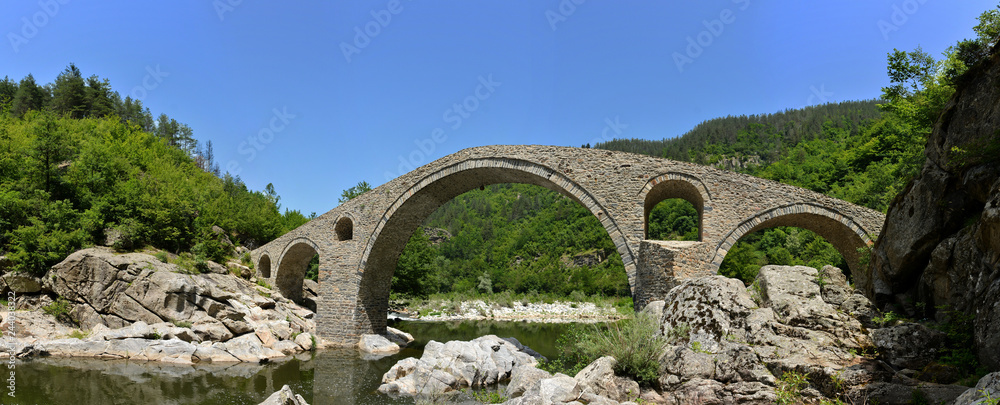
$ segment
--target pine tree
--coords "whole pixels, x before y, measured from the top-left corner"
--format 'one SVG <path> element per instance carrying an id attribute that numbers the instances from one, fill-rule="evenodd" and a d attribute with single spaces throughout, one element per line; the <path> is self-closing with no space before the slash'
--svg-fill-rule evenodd
<path id="1" fill-rule="evenodd" d="M 89 109 L 85 82 L 80 71 L 74 64 L 70 64 L 57 78 L 52 89 L 52 98 L 50 106 L 57 114 L 66 115 L 77 119 L 85 117 Z"/>
<path id="2" fill-rule="evenodd" d="M 11 112 L 17 117 L 21 117 L 30 110 L 40 110 L 45 107 L 48 98 L 48 94 L 45 89 L 37 85 L 32 75 L 30 74 L 20 81 L 12 103 Z"/>

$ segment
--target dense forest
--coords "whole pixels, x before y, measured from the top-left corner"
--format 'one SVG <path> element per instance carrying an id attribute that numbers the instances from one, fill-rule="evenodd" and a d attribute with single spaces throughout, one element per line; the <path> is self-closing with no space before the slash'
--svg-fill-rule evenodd
<path id="1" fill-rule="evenodd" d="M 76 66 L 71 64 L 51 84 L 39 85 L 30 74 L 18 82 L 7 78 L 0 82 L 0 255 L 8 255 L 16 270 L 40 274 L 72 252 L 85 246 L 109 244 L 122 251 L 150 246 L 171 252 L 190 254 L 195 261 L 222 260 L 233 252 L 233 243 L 253 246 L 273 239 L 309 220 L 297 211 L 279 212 L 278 196 L 270 185 L 265 192 L 248 190 L 239 178 L 221 174 L 213 159 L 212 143 L 198 144 L 191 129 L 162 113 L 156 118 L 138 101 L 112 91 L 109 81 L 96 76 L 84 77 Z"/>
<path id="2" fill-rule="evenodd" d="M 884 212 L 892 200 L 919 171 L 924 146 L 934 123 L 963 75 L 986 57 L 1000 35 L 1000 8 L 984 13 L 974 29 L 978 36 L 949 47 L 939 61 L 919 48 L 912 51 L 895 50 L 888 54 L 887 71 L 890 81 L 879 100 L 848 101 L 760 115 L 723 117 L 706 121 L 684 134 L 659 140 L 617 139 L 587 147 L 637 153 L 719 167 L 798 186 Z M 621 262 L 600 225 L 579 204 L 544 188 L 520 185 L 495 185 L 485 191 L 470 191 L 445 204 L 425 221 L 424 228 L 446 230 L 451 237 L 439 238 L 433 244 L 421 229 L 413 236 L 401 256 L 392 290 L 413 295 L 456 290 L 525 292 L 540 289 L 562 293 L 605 294 L 626 293 L 625 281 Z M 829 243 L 807 229 L 780 227 L 747 234 L 728 254 L 719 272 L 749 283 L 762 265 L 774 264 L 847 267 L 843 258 Z M 649 215 L 649 238 L 661 240 L 697 240 L 697 213 L 690 203 L 677 199 L 660 202 Z M 605 260 L 598 265 L 575 259 L 595 252 Z"/>

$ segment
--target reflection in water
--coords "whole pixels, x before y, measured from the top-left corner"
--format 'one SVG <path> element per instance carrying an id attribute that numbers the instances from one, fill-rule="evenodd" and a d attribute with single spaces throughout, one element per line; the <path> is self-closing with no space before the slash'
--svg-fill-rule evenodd
<path id="1" fill-rule="evenodd" d="M 470 340 L 483 335 L 511 336 L 546 356 L 554 355 L 554 340 L 570 325 L 564 324 L 537 324 L 514 322 L 468 321 L 464 322 L 399 322 L 392 326 L 413 334 L 417 342 L 396 355 L 376 360 L 366 360 L 354 349 L 325 350 L 314 354 L 306 353 L 284 361 L 263 365 L 241 363 L 228 365 L 199 364 L 194 366 L 115 360 L 38 358 L 17 363 L 16 369 L 16 399 L 4 395 L 1 404 L 92 404 L 125 405 L 142 404 L 255 405 L 286 384 L 313 405 L 354 404 L 413 404 L 406 399 L 391 399 L 376 392 L 383 374 L 398 361 L 407 357 L 419 357 L 428 341 Z"/>

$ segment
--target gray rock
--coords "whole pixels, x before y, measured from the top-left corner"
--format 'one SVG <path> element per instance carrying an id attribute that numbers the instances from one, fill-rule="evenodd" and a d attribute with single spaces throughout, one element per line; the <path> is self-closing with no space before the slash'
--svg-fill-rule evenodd
<path id="1" fill-rule="evenodd" d="M 920 324 L 914 323 L 906 323 L 900 325 L 872 330 L 871 334 L 874 344 L 878 349 L 881 357 L 896 368 L 920 370 L 937 358 L 939 350 L 942 348 L 947 336 L 942 332 L 928 328 Z"/>
<path id="2" fill-rule="evenodd" d="M 510 398 L 520 397 L 526 392 L 533 389 L 537 393 L 539 381 L 543 379 L 553 377 L 549 372 L 539 369 L 534 365 L 522 365 L 515 368 L 512 372 L 510 381 L 505 390 L 505 395 Z"/>
<path id="3" fill-rule="evenodd" d="M 203 341 L 210 341 L 223 342 L 233 338 L 233 334 L 229 330 L 222 322 L 212 319 L 208 319 L 203 321 L 195 323 L 190 329 Z"/>
<path id="4" fill-rule="evenodd" d="M 649 303 L 642 309 L 640 313 L 650 317 L 650 318 L 658 321 L 662 321 L 664 309 L 666 302 L 662 300 L 657 300 Z"/>
<path id="5" fill-rule="evenodd" d="M 468 342 L 454 341 L 443 343 L 432 341 L 427 344 L 420 359 L 407 358 L 397 363 L 383 377 L 382 384 L 378 390 L 386 394 L 412 396 L 423 394 L 441 394 L 465 387 L 478 387 L 490 385 L 509 379 L 514 368 L 523 365 L 532 365 L 537 362 L 534 357 L 519 350 L 514 344 L 493 335 L 487 335 Z"/>
<path id="6" fill-rule="evenodd" d="M 142 321 L 138 321 L 129 326 L 117 329 L 98 328 L 92 329 L 90 338 L 94 340 L 115 340 L 135 338 L 144 339 L 150 339 L 154 337 L 155 330 Z"/>
<path id="7" fill-rule="evenodd" d="M 280 390 L 275 392 L 261 403 L 258 405 L 308 405 L 304 398 L 292 391 L 288 385 L 284 385 Z"/>
<path id="8" fill-rule="evenodd" d="M 318 283 L 310 279 L 304 279 L 303 282 L 303 289 L 307 296 L 315 297 L 318 296 L 320 291 Z"/>
<path id="9" fill-rule="evenodd" d="M 844 302 L 841 305 L 841 310 L 847 314 L 859 320 L 865 327 L 870 328 L 875 326 L 872 319 L 878 315 L 877 310 L 869 299 L 860 293 L 854 293 L 846 298 Z"/>
<path id="10" fill-rule="evenodd" d="M 367 334 L 361 336 L 358 345 L 359 350 L 366 353 L 381 354 L 389 354 L 398 352 L 400 348 L 397 344 L 392 342 L 382 335 Z"/>
<path id="11" fill-rule="evenodd" d="M 819 270 L 819 276 L 822 298 L 824 301 L 835 306 L 841 306 L 846 299 L 852 295 L 852 290 L 849 285 L 846 277 L 843 273 L 841 269 L 828 265 Z"/>
<path id="12" fill-rule="evenodd" d="M 691 333 L 706 334 L 716 341 L 735 334 L 740 339 L 745 339 L 744 320 L 757 306 L 751 298 L 740 281 L 722 276 L 708 276 L 699 278 L 686 280 L 678 286 L 670 290 L 665 298 L 664 314 L 662 320 L 661 333 L 668 336 L 677 328 L 689 328 Z"/>
<path id="13" fill-rule="evenodd" d="M 36 293 L 42 290 L 42 284 L 40 279 L 23 273 L 15 272 L 8 272 L 2 276 L 3 281 L 9 289 L 19 294 L 25 294 Z"/>
<path id="14" fill-rule="evenodd" d="M 847 337 L 858 334 L 862 328 L 860 322 L 844 314 L 838 313 L 835 307 L 824 301 L 818 281 L 819 272 L 815 269 L 803 266 L 764 266 L 760 270 L 756 280 L 761 289 L 763 305 L 772 309 L 782 324 L 824 331 L 840 337 Z"/>
<path id="15" fill-rule="evenodd" d="M 923 397 L 927 404 L 950 404 L 962 395 L 969 387 L 954 385 L 945 385 L 926 383 L 921 383 L 917 385 L 909 385 L 887 382 L 876 382 L 848 393 L 848 398 L 865 398 L 871 403 L 875 401 L 883 405 L 908 405 L 914 403 L 914 398 L 918 396 Z"/>
<path id="16" fill-rule="evenodd" d="M 265 327 L 261 327 L 263 328 L 258 328 L 255 332 L 256 335 L 261 342 L 264 347 L 272 348 L 277 343 L 279 339 L 275 337 L 271 330 Z"/>
<path id="17" fill-rule="evenodd" d="M 995 372 L 982 377 L 979 381 L 976 386 L 967 390 L 955 400 L 954 405 L 987 405 L 986 398 L 1000 398 L 1000 372 Z"/>
<path id="18" fill-rule="evenodd" d="M 242 336 L 234 338 L 224 343 L 217 343 L 214 347 L 224 350 L 243 362 L 260 362 L 266 358 L 263 346 L 255 334 L 247 334 Z"/>
<path id="19" fill-rule="evenodd" d="M 414 341 L 413 335 L 391 327 L 387 327 L 387 332 L 386 337 L 392 342 L 396 344 L 400 347 L 405 347 Z"/>
<path id="20" fill-rule="evenodd" d="M 313 337 L 309 332 L 304 332 L 295 337 L 294 342 L 300 346 L 302 350 L 308 351 L 313 349 Z"/>
<path id="21" fill-rule="evenodd" d="M 286 355 L 291 355 L 296 353 L 302 350 L 299 345 L 294 342 L 287 340 L 282 340 L 275 343 L 272 347 L 273 349 L 282 353 Z"/>
<path id="22" fill-rule="evenodd" d="M 637 398 L 640 394 L 639 384 L 632 380 L 614 375 L 614 367 L 618 364 L 614 357 L 606 356 L 594 361 L 578 373 L 574 378 L 578 381 L 583 393 L 590 393 L 616 401 L 626 401 Z"/>
<path id="23" fill-rule="evenodd" d="M 577 380 L 571 377 L 559 374 L 554 377 L 545 379 L 539 382 L 539 391 L 538 395 L 541 399 L 542 403 L 566 403 L 577 400 L 582 395 L 582 388 Z"/>

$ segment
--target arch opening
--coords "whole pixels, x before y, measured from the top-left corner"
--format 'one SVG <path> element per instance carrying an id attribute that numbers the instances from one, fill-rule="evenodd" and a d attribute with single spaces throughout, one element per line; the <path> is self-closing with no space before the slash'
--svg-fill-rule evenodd
<path id="1" fill-rule="evenodd" d="M 259 258 L 257 266 L 258 270 L 261 277 L 266 279 L 271 277 L 271 262 L 270 258 L 266 253 Z"/>
<path id="2" fill-rule="evenodd" d="M 338 241 L 347 241 L 353 239 L 353 221 L 348 217 L 341 217 L 336 223 L 334 227 L 335 234 Z"/>
<path id="3" fill-rule="evenodd" d="M 440 293 L 483 294 L 502 293 L 509 297 L 545 293 L 581 299 L 591 296 L 629 296 L 628 280 L 620 257 L 613 243 L 597 217 L 580 204 L 553 191 L 535 185 L 507 183 L 491 185 L 466 192 L 447 202 L 433 212 L 414 232 L 397 262 L 391 288 L 393 295 L 418 296 Z"/>
<path id="4" fill-rule="evenodd" d="M 647 228 L 646 239 L 662 241 L 699 241 L 699 217 L 698 212 L 694 205 L 685 199 L 677 198 L 669 198 L 661 201 L 652 208 L 646 220 Z"/>
<path id="5" fill-rule="evenodd" d="M 667 179 L 656 183 L 645 196 L 643 217 L 644 225 L 644 239 L 664 240 L 657 238 L 671 235 L 672 231 L 683 230 L 679 240 L 690 240 L 701 241 L 703 236 L 703 217 L 705 205 L 705 198 L 697 187 L 688 181 L 676 179 Z M 693 210 L 693 214 L 681 201 L 688 203 Z M 692 223 L 696 229 L 693 234 L 689 234 Z M 660 222 L 669 219 L 669 223 Z"/>
<path id="6" fill-rule="evenodd" d="M 318 255 L 316 245 L 312 242 L 307 240 L 299 239 L 291 242 L 282 255 L 274 279 L 275 287 L 284 297 L 297 303 L 303 304 L 303 286 L 310 263 L 314 257 Z"/>
<path id="7" fill-rule="evenodd" d="M 361 329 L 380 333 L 385 330 L 390 285 L 400 255 L 410 238 L 427 217 L 444 204 L 465 192 L 503 183 L 531 184 L 544 187 L 557 192 L 586 207 L 594 217 L 598 217 L 604 229 L 614 242 L 615 248 L 621 256 L 631 289 L 633 288 L 634 264 L 632 253 L 624 242 L 624 237 L 606 210 L 584 190 L 559 174 L 548 169 L 529 163 L 504 159 L 495 161 L 467 162 L 460 165 L 465 169 L 452 166 L 432 174 L 404 193 L 382 221 L 384 225 L 376 229 L 369 241 L 362 263 L 364 271 L 361 277 L 355 315 Z"/>
<path id="8" fill-rule="evenodd" d="M 831 265 L 840 267 L 849 278 L 852 272 L 861 270 L 861 250 L 869 245 L 870 240 L 856 223 L 838 214 L 811 206 L 800 205 L 782 208 L 786 213 L 767 212 L 744 222 L 721 243 L 714 262 L 720 266 L 720 273 L 728 272 L 728 276 L 739 278 L 746 283 L 752 282 L 761 265 L 772 264 L 805 265 L 812 267 Z M 744 267 L 751 262 L 756 268 Z"/>

